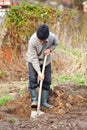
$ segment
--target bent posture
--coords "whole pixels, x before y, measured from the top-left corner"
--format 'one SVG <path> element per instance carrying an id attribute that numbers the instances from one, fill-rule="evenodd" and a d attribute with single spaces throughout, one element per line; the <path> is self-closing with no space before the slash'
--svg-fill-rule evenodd
<path id="1" fill-rule="evenodd" d="M 42 92 L 41 97 L 41 105 L 46 106 L 44 107 L 50 108 L 53 106 L 47 103 L 49 96 L 50 87 L 51 83 L 51 53 L 56 47 L 59 43 L 59 42 L 55 34 L 51 32 L 49 32 L 49 27 L 47 25 L 43 24 L 44 25 L 39 26 L 37 30 L 31 37 L 28 44 L 27 58 L 28 58 L 29 75 L 29 88 L 31 99 L 32 100 L 31 107 L 37 107 L 37 103 L 38 99 L 36 88 L 39 86 L 38 81 L 39 80 L 43 80 Z M 42 74 L 42 70 L 44 58 L 45 55 L 47 55 L 47 59 L 45 68 L 45 72 L 46 73 Z"/>

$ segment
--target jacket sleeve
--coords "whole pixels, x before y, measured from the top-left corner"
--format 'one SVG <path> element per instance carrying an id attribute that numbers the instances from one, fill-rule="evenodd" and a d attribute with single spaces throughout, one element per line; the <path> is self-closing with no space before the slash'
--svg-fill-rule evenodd
<path id="1" fill-rule="evenodd" d="M 54 34 L 53 42 L 50 48 L 52 52 L 54 50 L 59 43 L 59 41 L 55 35 Z"/>
<path id="2" fill-rule="evenodd" d="M 30 61 L 32 64 L 34 68 L 37 72 L 40 71 L 40 66 L 38 57 L 36 48 L 34 44 L 35 43 L 30 42 L 29 45 L 29 53 L 30 55 L 29 56 L 31 61 Z"/>

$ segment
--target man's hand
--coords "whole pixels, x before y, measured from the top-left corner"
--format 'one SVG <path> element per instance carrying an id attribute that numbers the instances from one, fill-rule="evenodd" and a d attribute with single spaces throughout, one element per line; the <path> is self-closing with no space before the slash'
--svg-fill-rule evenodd
<path id="1" fill-rule="evenodd" d="M 38 80 L 44 80 L 44 74 L 42 74 L 39 70 L 38 75 Z"/>
<path id="2" fill-rule="evenodd" d="M 47 56 L 51 53 L 51 52 L 50 48 L 49 48 L 45 50 L 44 54 Z"/>

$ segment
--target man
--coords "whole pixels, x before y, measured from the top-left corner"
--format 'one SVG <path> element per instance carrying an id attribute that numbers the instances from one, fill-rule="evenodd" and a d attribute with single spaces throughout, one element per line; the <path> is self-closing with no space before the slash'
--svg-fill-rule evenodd
<path id="1" fill-rule="evenodd" d="M 29 89 L 32 102 L 31 107 L 37 107 L 37 101 L 38 99 L 36 89 L 38 86 L 38 80 L 43 80 L 42 92 L 41 99 L 41 105 L 46 106 L 44 107 L 50 108 L 53 106 L 49 104 L 48 105 L 47 101 L 49 97 L 49 94 L 51 82 L 51 56 L 50 54 L 55 48 L 58 44 L 59 42 L 56 36 L 51 32 L 49 32 L 49 27 L 46 25 L 44 24 L 40 26 L 39 27 L 36 32 L 32 35 L 29 41 L 28 49 L 27 54 L 28 61 L 29 73 Z M 45 54 L 46 56 L 47 54 L 47 59 L 45 68 L 45 72 L 43 75 L 41 71 L 42 71 L 43 63 Z"/>

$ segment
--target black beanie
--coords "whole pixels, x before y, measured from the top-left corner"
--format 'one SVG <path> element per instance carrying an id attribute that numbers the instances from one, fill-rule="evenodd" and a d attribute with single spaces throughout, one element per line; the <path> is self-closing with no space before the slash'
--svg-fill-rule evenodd
<path id="1" fill-rule="evenodd" d="M 39 26 L 39 28 L 37 30 L 37 37 L 41 40 L 46 40 L 48 38 L 49 34 L 49 27 L 48 26 L 43 24 L 44 25 Z"/>

